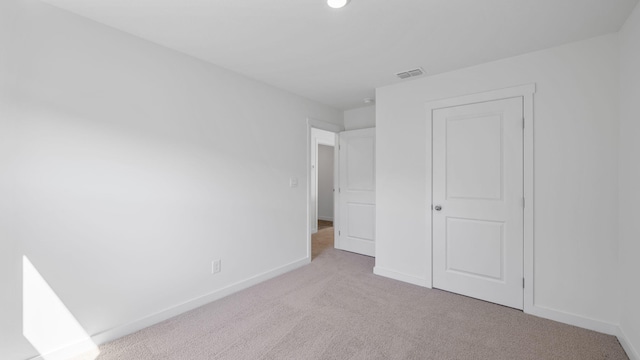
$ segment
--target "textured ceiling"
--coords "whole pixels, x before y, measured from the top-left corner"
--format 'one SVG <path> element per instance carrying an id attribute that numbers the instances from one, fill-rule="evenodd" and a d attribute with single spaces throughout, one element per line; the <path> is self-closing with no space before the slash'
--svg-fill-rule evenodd
<path id="1" fill-rule="evenodd" d="M 342 109 L 362 107 L 364 97 L 374 97 L 374 88 L 402 81 L 393 74 L 404 70 L 423 66 L 427 76 L 617 31 L 639 0 L 352 0 L 348 6 L 339 10 L 329 8 L 323 0 L 45 0 L 43 1 L 116 28 L 331 106 Z"/>

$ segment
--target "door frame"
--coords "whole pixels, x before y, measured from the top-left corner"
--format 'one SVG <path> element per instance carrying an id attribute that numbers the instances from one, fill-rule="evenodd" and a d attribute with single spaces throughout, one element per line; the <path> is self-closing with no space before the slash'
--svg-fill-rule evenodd
<path id="1" fill-rule="evenodd" d="M 428 206 L 432 207 L 433 175 L 433 112 L 438 109 L 519 97 L 523 98 L 523 115 L 524 119 L 523 140 L 523 184 L 525 204 L 524 208 L 523 235 L 523 260 L 524 290 L 523 309 L 525 313 L 534 313 L 534 195 L 534 111 L 533 104 L 536 85 L 532 83 L 513 87 L 433 101 L 426 104 L 427 117 L 428 121 L 427 127 L 429 143 L 429 153 L 427 167 L 431 176 L 431 183 L 427 185 L 426 193 L 428 197 L 427 202 Z M 428 208 L 428 212 L 430 215 L 428 221 L 431 231 L 427 246 L 429 252 L 428 256 L 431 260 L 431 276 L 427 276 L 427 287 L 432 288 L 433 284 L 433 220 L 432 209 Z"/>
<path id="2" fill-rule="evenodd" d="M 310 263 L 311 259 L 311 253 L 312 247 L 311 243 L 312 233 L 312 226 L 310 217 L 311 213 L 310 209 L 311 203 L 311 178 L 310 178 L 312 162 L 311 156 L 312 136 L 312 128 L 333 132 L 337 136 L 339 132 L 345 131 L 344 126 L 319 120 L 312 118 L 307 118 L 306 153 L 306 223 L 307 258 Z M 339 174 L 339 159 L 337 159 L 338 153 L 336 150 L 338 146 L 334 146 L 334 188 Z M 337 226 L 337 222 L 339 218 L 339 210 L 337 206 L 338 201 L 337 197 L 338 195 L 334 190 L 334 233 Z"/>

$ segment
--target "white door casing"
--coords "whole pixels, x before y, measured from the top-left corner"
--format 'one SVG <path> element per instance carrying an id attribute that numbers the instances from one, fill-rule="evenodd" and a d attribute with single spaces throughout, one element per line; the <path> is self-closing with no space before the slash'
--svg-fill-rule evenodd
<path id="1" fill-rule="evenodd" d="M 339 209 L 338 214 L 339 218 L 335 244 L 335 248 L 370 256 L 375 256 L 375 128 L 340 132 L 339 137 L 339 176 L 338 195 Z"/>
<path id="2" fill-rule="evenodd" d="M 506 99 L 435 109 L 432 114 L 433 160 L 433 172 L 432 195 L 434 208 L 432 212 L 433 236 L 433 286 L 442 289 L 523 310 L 523 170 L 523 97 L 514 97 Z"/>

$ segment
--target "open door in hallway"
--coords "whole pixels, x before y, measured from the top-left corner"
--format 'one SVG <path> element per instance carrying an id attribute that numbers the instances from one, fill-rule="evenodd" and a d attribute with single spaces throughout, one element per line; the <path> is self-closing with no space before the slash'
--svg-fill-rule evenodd
<path id="1" fill-rule="evenodd" d="M 337 224 L 335 247 L 339 249 L 375 257 L 375 128 L 347 131 L 339 133 L 339 161 L 338 212 L 339 220 Z"/>

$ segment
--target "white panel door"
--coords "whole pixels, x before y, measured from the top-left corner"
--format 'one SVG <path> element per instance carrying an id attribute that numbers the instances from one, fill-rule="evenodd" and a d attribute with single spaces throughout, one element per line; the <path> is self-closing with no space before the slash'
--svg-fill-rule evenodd
<path id="1" fill-rule="evenodd" d="M 375 128 L 365 129 L 341 132 L 339 136 L 339 185 L 338 189 L 339 203 L 339 219 L 336 234 L 335 248 L 375 257 Z"/>
<path id="2" fill-rule="evenodd" d="M 445 290 L 519 309 L 523 307 L 523 98 L 513 98 L 433 110 L 433 211 L 433 286 Z"/>

